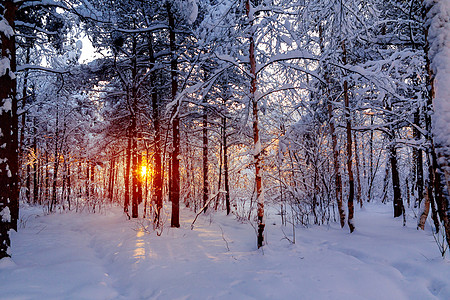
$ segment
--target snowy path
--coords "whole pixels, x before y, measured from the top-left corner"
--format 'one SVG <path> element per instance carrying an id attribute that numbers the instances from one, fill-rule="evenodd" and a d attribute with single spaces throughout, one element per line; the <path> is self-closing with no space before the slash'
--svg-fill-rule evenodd
<path id="1" fill-rule="evenodd" d="M 450 261 L 441 259 L 430 231 L 415 231 L 414 220 L 409 220 L 408 227 L 402 227 L 400 222 L 391 218 L 391 208 L 380 205 L 371 205 L 362 211 L 357 211 L 357 231 L 350 235 L 336 225 L 296 229 L 296 244 L 290 244 L 281 232 L 278 219 L 269 216 L 267 223 L 268 243 L 263 252 L 255 249 L 255 237 L 253 228 L 221 213 L 198 218 L 194 231 L 189 229 L 194 215 L 187 211 L 182 211 L 182 224 L 180 229 L 166 228 L 161 236 L 142 230 L 143 221 L 127 221 L 118 208 L 112 208 L 105 214 L 82 214 L 70 213 L 36 217 L 36 208 L 23 209 L 24 228 L 12 236 L 14 260 L 3 260 L 0 264 L 0 299 L 230 299 L 450 299 Z M 286 233 L 291 229 L 283 228 Z"/>

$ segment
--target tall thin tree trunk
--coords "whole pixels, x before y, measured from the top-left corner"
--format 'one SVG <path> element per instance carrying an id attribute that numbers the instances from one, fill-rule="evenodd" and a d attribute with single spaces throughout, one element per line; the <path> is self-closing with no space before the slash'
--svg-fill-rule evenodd
<path id="1" fill-rule="evenodd" d="M 90 162 L 90 177 L 89 179 L 90 193 L 93 205 L 93 210 L 95 214 L 95 212 L 96 204 L 98 200 L 97 198 L 98 196 L 96 192 L 95 183 L 95 167 L 96 165 L 94 161 Z M 89 169 L 89 164 L 88 167 Z"/>
<path id="2" fill-rule="evenodd" d="M 224 163 L 223 161 L 224 167 L 224 175 L 225 195 L 225 199 L 227 215 L 229 215 L 231 211 L 230 197 L 229 180 L 228 158 L 228 147 L 227 143 L 226 126 L 226 118 L 224 115 L 223 120 L 223 157 Z"/>
<path id="3" fill-rule="evenodd" d="M 132 218 L 138 218 L 138 201 L 139 195 L 138 197 L 139 188 L 138 190 L 139 175 L 139 171 L 137 147 L 137 142 L 135 137 L 133 137 L 132 140 L 132 194 Z"/>
<path id="4" fill-rule="evenodd" d="M 128 211 L 129 213 L 130 197 L 130 190 L 129 192 L 130 186 L 129 182 L 130 176 L 131 156 L 131 137 L 129 132 L 128 137 L 128 143 L 126 153 L 126 163 L 124 175 L 125 194 L 124 197 L 125 197 L 124 202 L 124 211 L 127 215 L 129 217 Z"/>
<path id="5" fill-rule="evenodd" d="M 162 162 L 161 145 L 161 139 L 160 118 L 158 98 L 157 94 L 156 85 L 156 70 L 154 70 L 156 63 L 153 47 L 152 40 L 153 36 L 150 32 L 149 40 L 149 44 L 150 62 L 152 70 L 150 76 L 151 95 L 152 103 L 152 112 L 154 132 L 154 151 L 153 158 L 154 162 L 153 179 L 153 189 L 156 208 L 155 219 L 154 221 L 158 227 L 159 226 L 160 216 L 163 200 Z"/>
<path id="6" fill-rule="evenodd" d="M 35 205 L 38 201 L 38 183 L 39 169 L 38 167 L 39 155 L 37 147 L 36 118 L 34 118 L 33 125 L 33 135 L 34 135 L 33 139 L 33 143 L 32 147 L 34 155 L 33 163 L 33 202 Z"/>
<path id="7" fill-rule="evenodd" d="M 340 171 L 339 154 L 337 143 L 337 137 L 335 127 L 335 119 L 333 115 L 333 106 L 329 86 L 326 87 L 328 96 L 327 107 L 329 126 L 332 142 L 333 162 L 334 172 L 335 194 L 339 214 L 340 218 L 340 223 L 342 229 L 345 224 L 345 211 L 343 206 L 342 195 L 342 183 Z M 321 24 L 319 27 L 319 35 L 321 52 L 324 53 L 324 43 L 323 28 Z M 329 84 L 330 79 L 327 71 L 325 71 L 325 81 Z"/>
<path id="8" fill-rule="evenodd" d="M 26 112 L 25 107 L 27 98 L 28 78 L 29 73 L 27 69 L 24 74 L 24 77 L 22 93 L 22 112 L 20 133 L 19 146 L 19 164 L 22 165 L 26 162 L 25 145 L 25 138 L 26 116 Z M 27 202 L 30 203 L 30 166 L 27 162 L 26 173 L 26 188 L 25 197 Z M 29 39 L 26 39 L 27 43 L 26 48 L 26 52 L 25 63 L 28 64 L 30 63 L 30 51 L 31 45 L 27 44 L 30 42 Z"/>
<path id="9" fill-rule="evenodd" d="M 142 154 L 140 153 L 137 154 L 138 160 L 137 173 L 138 177 L 137 194 L 137 203 L 140 204 L 143 202 L 143 191 L 142 186 L 145 174 L 141 174 L 142 162 Z"/>
<path id="10" fill-rule="evenodd" d="M 401 194 L 400 186 L 400 182 L 398 169 L 398 165 L 396 149 L 394 145 L 391 145 L 390 150 L 391 171 L 393 188 L 394 195 L 394 199 L 393 203 L 394 207 L 394 217 L 398 217 L 402 215 L 403 211 L 403 202 Z"/>
<path id="11" fill-rule="evenodd" d="M 91 198 L 90 191 L 90 161 L 88 160 L 86 160 L 86 171 L 85 188 L 85 192 L 87 201 L 90 201 L 90 196 Z"/>
<path id="12" fill-rule="evenodd" d="M 344 90 L 344 100 L 346 123 L 347 151 L 347 168 L 349 180 L 349 185 L 348 208 L 348 225 L 351 233 L 355 228 L 353 221 L 354 213 L 354 179 L 352 167 L 352 145 L 351 122 L 351 115 L 349 102 L 348 87 L 348 83 L 345 79 L 343 88 Z M 343 59 L 344 66 L 347 62 L 347 54 L 346 50 L 345 41 L 342 41 Z"/>
<path id="13" fill-rule="evenodd" d="M 363 206 L 362 197 L 362 191 L 360 174 L 360 170 L 359 166 L 360 162 L 359 157 L 359 152 L 357 140 L 356 131 L 355 131 L 353 135 L 354 139 L 355 157 L 356 176 L 357 184 L 357 190 L 356 197 L 357 201 L 360 205 L 361 208 Z"/>
<path id="14" fill-rule="evenodd" d="M 149 156 L 149 149 L 147 145 L 146 146 L 146 157 L 145 155 L 146 160 L 145 165 L 146 167 L 144 177 L 145 175 L 145 183 L 144 202 L 144 207 L 143 218 L 145 219 L 147 215 L 147 208 L 148 204 L 147 200 L 148 196 L 148 174 Z"/>
<path id="15" fill-rule="evenodd" d="M 54 141 L 55 145 L 54 152 L 54 163 L 53 170 L 52 191 L 52 197 L 50 205 L 50 212 L 52 212 L 57 202 L 57 179 L 59 167 L 59 152 L 58 148 L 59 138 L 59 113 L 57 110 L 56 116 L 55 137 Z"/>
<path id="16" fill-rule="evenodd" d="M 133 56 L 131 57 L 132 75 L 131 100 L 132 98 L 131 113 L 131 121 L 130 130 L 132 142 L 131 144 L 132 170 L 132 191 L 131 195 L 132 197 L 131 201 L 132 207 L 132 218 L 138 218 L 139 190 L 139 177 L 138 148 L 137 140 L 138 136 L 137 132 L 138 112 L 138 91 L 137 84 L 138 86 L 137 77 L 137 41 L 134 35 L 132 45 Z"/>
<path id="17" fill-rule="evenodd" d="M 223 159 L 223 145 L 221 142 L 219 150 L 219 163 L 218 178 L 217 189 L 218 193 L 221 189 L 222 185 L 222 177 Z M 215 205 L 215 210 L 217 210 L 219 203 L 220 195 L 216 198 Z M 224 129 L 222 126 L 220 129 L 222 139 L 223 139 Z"/>
<path id="18" fill-rule="evenodd" d="M 71 174 L 70 161 L 67 165 L 67 197 L 68 209 L 71 210 L 71 188 L 72 190 L 71 181 Z"/>
<path id="19" fill-rule="evenodd" d="M 113 193 L 113 189 L 115 182 L 114 183 L 115 167 L 115 163 L 116 159 L 114 157 L 111 159 L 110 166 L 109 180 L 108 191 L 108 198 L 111 204 L 113 201 L 114 196 Z"/>
<path id="20" fill-rule="evenodd" d="M 370 202 L 372 199 L 372 189 L 374 176 L 373 163 L 373 143 L 374 135 L 373 130 L 372 128 L 370 132 L 369 149 L 370 153 L 369 154 L 369 168 L 368 189 L 368 201 Z M 373 123 L 373 114 L 370 114 L 370 124 L 372 127 Z"/>
<path id="21" fill-rule="evenodd" d="M 44 199 L 43 200 L 45 205 L 46 202 L 48 206 L 49 203 L 49 189 L 50 191 L 49 179 L 50 175 L 49 174 L 49 158 L 48 151 L 46 148 L 45 153 L 45 182 L 44 195 Z"/>
<path id="22" fill-rule="evenodd" d="M 249 50 L 250 72 L 251 76 L 250 99 L 252 107 L 253 127 L 254 156 L 255 172 L 255 182 L 257 201 L 257 243 L 258 249 L 264 245 L 264 230 L 265 226 L 264 215 L 264 197 L 262 181 L 262 165 L 261 152 L 262 150 L 259 131 L 258 102 L 256 96 L 257 87 L 256 68 L 255 49 L 255 45 L 252 27 L 254 17 L 251 13 L 251 6 L 253 5 L 250 0 L 247 0 L 245 5 L 246 9 L 246 13 L 250 23 Z"/>
<path id="23" fill-rule="evenodd" d="M 418 230 L 419 228 L 423 230 L 424 230 L 425 225 L 427 217 L 428 217 L 430 206 L 430 199 L 428 196 L 428 192 L 426 189 L 424 196 L 425 202 L 422 214 L 420 216 L 419 221 L 417 226 Z"/>
<path id="24" fill-rule="evenodd" d="M 416 181 L 415 183 L 417 191 L 417 197 L 415 205 L 420 207 L 421 203 L 424 198 L 424 184 L 423 180 L 424 176 L 423 171 L 423 150 L 420 148 L 413 148 L 413 155 L 415 171 L 415 177 Z M 420 109 L 418 108 L 414 115 L 414 124 L 420 128 Z M 420 140 L 421 136 L 420 131 L 414 127 L 413 132 L 415 140 Z"/>
<path id="25" fill-rule="evenodd" d="M 95 184 L 95 168 L 96 164 L 94 162 L 90 162 L 90 169 L 91 167 L 90 176 L 90 180 L 89 178 L 90 185 L 89 183 L 90 189 L 90 194 L 93 198 L 97 197 L 96 193 Z M 96 200 L 98 199 L 93 199 Z"/>
<path id="26" fill-rule="evenodd" d="M 172 142 L 171 165 L 171 175 L 170 198 L 172 202 L 172 208 L 171 227 L 180 227 L 179 216 L 180 186 L 179 158 L 180 152 L 180 119 L 178 114 L 179 102 L 174 105 L 172 116 Z M 171 56 L 171 91 L 172 101 L 175 101 L 178 91 L 178 77 L 177 79 L 178 64 L 176 50 L 175 22 L 170 2 L 166 1 L 169 25 L 169 40 Z"/>
<path id="27" fill-rule="evenodd" d="M 208 132 L 207 128 L 208 124 L 207 111 L 208 113 L 206 101 L 205 99 L 204 103 L 203 114 L 202 119 L 203 117 L 202 132 L 202 139 L 203 145 L 202 149 L 203 163 L 203 194 L 202 192 L 203 200 L 203 206 L 205 206 L 208 200 Z M 207 207 L 205 207 L 204 211 L 206 214 Z"/>

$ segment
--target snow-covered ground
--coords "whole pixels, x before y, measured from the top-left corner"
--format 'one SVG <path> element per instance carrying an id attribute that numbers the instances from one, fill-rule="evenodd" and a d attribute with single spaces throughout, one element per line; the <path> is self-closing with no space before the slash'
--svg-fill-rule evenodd
<path id="1" fill-rule="evenodd" d="M 181 229 L 165 228 L 161 236 L 150 230 L 144 230 L 144 221 L 126 220 L 119 208 L 108 208 L 101 214 L 65 213 L 44 216 L 39 208 L 26 207 L 22 208 L 21 229 L 12 235 L 13 258 L 0 260 L 0 299 L 259 299 L 450 299 L 450 262 L 441 258 L 429 226 L 423 232 L 415 229 L 415 220 L 409 219 L 406 227 L 402 227 L 401 220 L 392 220 L 392 205 L 370 204 L 362 210 L 357 209 L 355 222 L 358 229 L 352 234 L 336 225 L 296 228 L 296 244 L 290 243 L 282 232 L 279 217 L 271 213 L 267 220 L 267 245 L 261 250 L 257 250 L 254 229 L 248 224 L 238 222 L 234 216 L 226 217 L 222 212 L 199 216 L 193 231 L 189 228 L 195 214 L 186 210 L 181 211 Z M 292 228 L 283 227 L 284 232 L 292 239 Z"/>

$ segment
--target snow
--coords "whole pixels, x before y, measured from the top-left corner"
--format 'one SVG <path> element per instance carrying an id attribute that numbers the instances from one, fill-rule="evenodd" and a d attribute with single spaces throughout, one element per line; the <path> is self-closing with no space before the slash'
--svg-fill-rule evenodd
<path id="1" fill-rule="evenodd" d="M 188 0 L 188 4 L 190 11 L 190 13 L 187 20 L 188 22 L 188 24 L 193 24 L 197 18 L 198 16 L 198 6 L 196 0 Z"/>
<path id="2" fill-rule="evenodd" d="M 11 178 L 12 176 L 12 174 L 8 164 L 7 163 L 5 168 L 7 172 L 7 177 Z"/>
<path id="3" fill-rule="evenodd" d="M 0 20 L 0 32 L 2 32 L 8 39 L 14 36 L 14 31 L 13 29 L 6 20 L 6 19 L 2 18 L 4 19 Z"/>
<path id="4" fill-rule="evenodd" d="M 11 111 L 12 107 L 12 102 L 11 98 L 7 98 L 3 100 L 3 105 L 4 106 L 0 107 L 0 115 L 3 111 L 7 112 Z"/>
<path id="5" fill-rule="evenodd" d="M 296 243 L 292 244 L 284 237 L 283 230 L 289 239 L 293 240 L 290 227 L 279 226 L 279 216 L 269 209 L 266 226 L 266 246 L 257 251 L 255 231 L 250 224 L 238 222 L 234 216 L 226 216 L 221 212 L 199 216 L 193 231 L 189 229 L 195 213 L 185 210 L 181 211 L 181 229 L 168 228 L 168 219 L 160 237 L 142 220 L 127 220 L 120 208 L 109 208 L 98 214 L 77 213 L 71 212 L 44 216 L 40 208 L 22 207 L 21 221 L 22 227 L 18 233 L 12 233 L 12 259 L 0 260 L 0 299 L 400 299 L 450 299 L 450 262 L 441 258 L 427 224 L 425 232 L 414 229 L 416 220 L 409 216 L 408 227 L 401 227 L 401 220 L 392 220 L 392 205 L 368 204 L 364 210 L 357 209 L 355 222 L 358 229 L 352 234 L 333 223 L 329 226 L 296 228 Z"/>
<path id="6" fill-rule="evenodd" d="M 254 145 L 254 151 L 253 155 L 256 156 L 260 154 L 262 149 L 261 143 L 259 139 L 258 140 Z"/>
<path id="7" fill-rule="evenodd" d="M 8 206 L 4 207 L 0 212 L 0 220 L 2 220 L 6 222 L 10 222 L 11 220 L 11 216 L 10 211 Z"/>
<path id="8" fill-rule="evenodd" d="M 434 111 L 433 122 L 433 132 L 436 143 L 442 147 L 444 151 L 448 151 L 447 156 L 450 152 L 450 88 L 449 84 L 450 78 L 450 1 L 428 1 L 428 5 L 433 5 L 429 15 L 431 19 L 429 31 L 430 51 L 432 66 L 435 76 L 435 96 L 433 100 Z"/>
<path id="9" fill-rule="evenodd" d="M 2 57 L 0 60 L 0 76 L 4 76 L 6 74 L 7 70 L 10 70 L 10 59 L 7 57 Z"/>

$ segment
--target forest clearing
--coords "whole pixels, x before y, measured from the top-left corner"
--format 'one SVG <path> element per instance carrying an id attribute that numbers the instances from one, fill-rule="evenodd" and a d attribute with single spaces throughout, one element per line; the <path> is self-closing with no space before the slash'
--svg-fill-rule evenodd
<path id="1" fill-rule="evenodd" d="M 201 215 L 191 229 L 195 214 L 185 209 L 181 209 L 182 221 L 179 229 L 165 227 L 160 237 L 148 227 L 152 222 L 127 220 L 120 208 L 108 207 L 96 214 L 71 212 L 44 216 L 42 211 L 34 207 L 23 207 L 22 228 L 12 236 L 14 259 L 2 260 L 0 264 L 1 299 L 207 299 L 418 299 L 448 299 L 450 295 L 450 263 L 441 257 L 431 232 L 431 224 L 427 224 L 425 232 L 416 230 L 413 212 L 408 210 L 407 226 L 403 227 L 401 221 L 392 219 L 390 206 L 377 203 L 368 205 L 362 210 L 357 209 L 356 220 L 359 225 L 353 234 L 341 230 L 338 224 L 296 229 L 294 238 L 291 226 L 283 226 L 275 210 L 271 211 L 267 219 L 266 246 L 259 250 L 255 247 L 256 234 L 251 225 L 223 212 Z"/>

